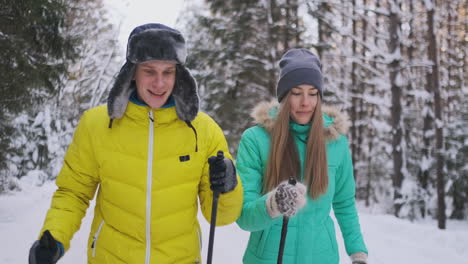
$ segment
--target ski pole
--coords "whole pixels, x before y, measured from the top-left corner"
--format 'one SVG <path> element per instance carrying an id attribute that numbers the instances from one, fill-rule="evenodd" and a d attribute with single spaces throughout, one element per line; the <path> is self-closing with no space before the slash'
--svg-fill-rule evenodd
<path id="1" fill-rule="evenodd" d="M 218 201 L 220 193 L 218 191 L 214 191 L 213 194 L 212 212 L 211 215 L 210 232 L 209 237 L 208 256 L 207 263 L 210 264 L 212 263 L 213 246 L 214 242 L 215 228 L 216 224 L 217 208 Z"/>
<path id="2" fill-rule="evenodd" d="M 213 199 L 212 203 L 211 220 L 210 226 L 209 243 L 208 249 L 207 264 L 211 264 L 212 262 L 213 249 L 214 241 L 215 230 L 217 213 L 217 208 L 220 192 L 216 190 L 213 190 Z M 224 160 L 224 155 L 222 151 L 220 149 L 217 154 L 217 159 L 220 160 Z"/>
<path id="3" fill-rule="evenodd" d="M 285 216 L 283 216 L 283 220 L 281 234 L 280 240 L 278 257 L 277 262 L 278 264 L 282 264 L 282 262 L 284 250 L 286 239 L 287 231 L 288 227 L 289 217 Z M 296 180 L 292 177 L 290 177 L 289 182 L 289 184 L 294 185 L 296 185 Z"/>

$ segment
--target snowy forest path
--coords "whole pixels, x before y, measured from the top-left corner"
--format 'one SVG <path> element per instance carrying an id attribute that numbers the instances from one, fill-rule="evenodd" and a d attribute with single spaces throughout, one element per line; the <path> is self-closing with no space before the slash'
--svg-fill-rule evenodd
<path id="1" fill-rule="evenodd" d="M 435 224 L 435 220 L 427 220 L 412 223 L 407 220 L 399 219 L 391 215 L 371 213 L 369 209 L 360 207 L 360 218 L 365 240 L 369 250 L 369 264 L 380 264 L 404 263 L 413 264 L 437 264 L 441 263 L 464 264 L 468 258 L 468 221 L 448 221 L 446 230 L 438 230 Z M 48 182 L 41 187 L 24 186 L 21 192 L 0 195 L 0 263 L 17 264 L 26 263 L 29 248 L 38 235 L 47 210 L 50 205 L 50 199 L 56 187 L 53 182 Z M 217 238 L 214 247 L 213 263 L 237 264 L 242 263 L 242 256 L 249 237 L 248 232 L 243 231 L 235 224 L 217 228 L 216 233 Z M 76 233 L 72 241 L 71 248 L 59 263 L 72 264 L 86 264 L 86 243 L 92 218 L 93 203 L 88 210 L 87 215 L 83 220 L 81 230 Z M 206 260 L 209 230 L 209 224 L 199 213 L 199 217 L 202 230 L 203 247 L 202 249 L 203 259 Z M 349 263 L 338 228 L 337 227 L 338 241 L 341 259 L 340 263 Z"/>

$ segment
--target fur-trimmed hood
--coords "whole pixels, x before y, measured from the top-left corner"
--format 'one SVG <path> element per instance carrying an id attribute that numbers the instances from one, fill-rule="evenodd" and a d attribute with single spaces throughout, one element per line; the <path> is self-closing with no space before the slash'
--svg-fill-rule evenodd
<path id="1" fill-rule="evenodd" d="M 326 118 L 324 118 L 324 124 L 325 126 L 324 131 L 327 141 L 335 140 L 339 138 L 340 134 L 345 134 L 348 132 L 350 124 L 349 119 L 346 113 L 340 111 L 337 107 L 333 106 L 322 105 L 322 111 Z M 255 123 L 263 127 L 268 131 L 271 131 L 276 117 L 276 110 L 280 106 L 276 99 L 270 101 L 264 101 L 259 103 L 253 110 L 251 114 L 253 118 Z"/>

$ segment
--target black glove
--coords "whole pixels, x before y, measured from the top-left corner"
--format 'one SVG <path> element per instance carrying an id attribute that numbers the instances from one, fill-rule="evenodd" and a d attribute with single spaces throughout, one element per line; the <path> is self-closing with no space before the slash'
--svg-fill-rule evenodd
<path id="1" fill-rule="evenodd" d="M 49 230 L 45 230 L 40 240 L 35 241 L 30 250 L 29 255 L 29 264 L 55 264 L 63 254 L 63 248 L 62 244 L 54 239 Z"/>
<path id="2" fill-rule="evenodd" d="M 237 183 L 236 171 L 233 162 L 229 159 L 224 157 L 223 151 L 219 150 L 216 157 L 212 156 L 207 160 L 210 166 L 209 170 L 210 174 L 210 179 L 211 189 L 218 192 L 222 193 L 226 193 L 232 191 L 236 187 Z"/>

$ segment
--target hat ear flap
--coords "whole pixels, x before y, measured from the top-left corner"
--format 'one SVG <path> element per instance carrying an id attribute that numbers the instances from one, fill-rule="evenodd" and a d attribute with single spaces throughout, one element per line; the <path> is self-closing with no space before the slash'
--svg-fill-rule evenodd
<path id="1" fill-rule="evenodd" d="M 108 102 L 108 113 L 111 119 L 117 119 L 123 116 L 127 106 L 132 89 L 132 85 L 131 85 L 133 78 L 136 66 L 132 63 L 127 61 L 122 67 L 119 73 L 116 78 L 114 85 L 109 93 Z"/>
<path id="2" fill-rule="evenodd" d="M 195 80 L 188 70 L 183 65 L 177 64 L 176 67 L 176 80 L 174 88 L 172 95 L 174 96 L 177 114 L 180 119 L 184 121 L 192 121 L 196 116 L 198 112 L 199 108 L 199 98 L 197 92 L 197 84 Z"/>

